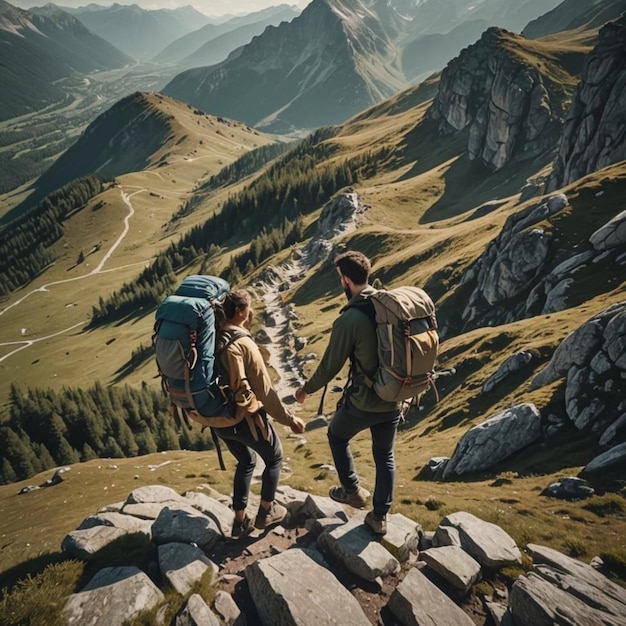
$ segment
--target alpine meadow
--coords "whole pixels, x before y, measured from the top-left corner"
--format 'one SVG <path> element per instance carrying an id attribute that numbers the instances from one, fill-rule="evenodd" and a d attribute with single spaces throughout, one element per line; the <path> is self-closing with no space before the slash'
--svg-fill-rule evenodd
<path id="1" fill-rule="evenodd" d="M 313 0 L 303 8 L 285 4 L 242 13 L 210 1 L 173 9 L 142 8 L 148 4 L 26 7 L 0 0 L 0 559 L 0 625 L 282 624 L 467 625 L 626 625 L 626 0 Z M 233 534 L 232 482 L 236 461 L 223 444 L 224 472 L 209 428 L 175 419 L 159 375 L 153 343 L 157 307 L 193 274 L 218 277 L 252 295 L 252 329 L 281 402 L 307 425 L 301 435 L 274 421 L 285 451 L 276 501 L 289 510 L 283 523 L 238 539 Z M 345 300 L 333 259 L 350 249 L 372 259 L 371 285 L 379 289 L 420 286 L 435 304 L 440 349 L 429 389 L 411 402 L 396 435 L 394 497 L 385 535 L 376 536 L 364 522 L 365 512 L 327 497 L 338 481 L 326 431 L 349 376 L 348 363 L 327 388 L 298 404 L 294 393 L 317 369 Z M 374 493 L 376 472 L 367 429 L 350 441 L 362 487 Z M 263 463 L 258 458 L 248 509 L 260 506 Z"/>

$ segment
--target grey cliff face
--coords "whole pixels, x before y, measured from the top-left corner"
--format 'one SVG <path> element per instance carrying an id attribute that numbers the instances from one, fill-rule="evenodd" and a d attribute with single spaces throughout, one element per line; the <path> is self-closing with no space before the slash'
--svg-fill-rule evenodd
<path id="1" fill-rule="evenodd" d="M 476 280 L 476 285 L 462 314 L 466 327 L 504 323 L 525 317 L 536 307 L 534 293 L 542 278 L 550 261 L 552 236 L 540 224 L 567 206 L 567 198 L 560 194 L 510 216 L 505 223 L 499 235 L 489 246 L 477 262 L 464 276 L 463 282 Z M 526 294 L 530 294 L 525 302 L 521 300 Z"/>
<path id="2" fill-rule="evenodd" d="M 603 168 L 626 158 L 626 14 L 619 19 L 606 25 L 601 29 L 598 43 L 586 60 L 583 68 L 581 80 L 575 92 L 573 101 L 568 113 L 558 153 L 547 189 L 552 190 L 568 184 L 585 175 Z"/>
<path id="3" fill-rule="evenodd" d="M 626 301 L 610 306 L 590 319 L 566 337 L 556 350 L 547 366 L 536 375 L 531 384 L 531 391 L 562 378 L 566 379 L 565 396 L 565 409 L 568 417 L 579 430 L 590 429 L 596 433 L 603 444 L 609 444 L 617 438 L 624 425 L 626 388 Z"/>
<path id="4" fill-rule="evenodd" d="M 439 121 L 440 131 L 449 134 L 469 128 L 468 150 L 470 159 L 477 159 L 497 171 L 517 156 L 529 158 L 550 150 L 557 140 L 563 123 L 564 110 L 563 95 L 551 89 L 548 81 L 536 68 L 522 61 L 521 57 L 508 50 L 509 45 L 504 41 L 522 44 L 523 38 L 495 27 L 487 30 L 478 42 L 467 48 L 445 68 L 442 74 L 439 92 L 429 112 L 432 118 Z"/>
<path id="5" fill-rule="evenodd" d="M 573 294 L 580 285 L 580 273 L 590 268 L 606 263 L 615 281 L 623 274 L 626 258 L 623 253 L 626 242 L 626 211 L 622 211 L 586 235 L 573 248 L 559 248 L 561 235 L 557 223 L 559 214 L 569 206 L 568 197 L 560 193 L 548 197 L 509 216 L 498 235 L 463 276 L 461 284 L 472 283 L 474 287 L 461 314 L 464 330 L 486 325 L 498 325 L 538 315 L 544 315 L 565 309 L 575 304 Z"/>

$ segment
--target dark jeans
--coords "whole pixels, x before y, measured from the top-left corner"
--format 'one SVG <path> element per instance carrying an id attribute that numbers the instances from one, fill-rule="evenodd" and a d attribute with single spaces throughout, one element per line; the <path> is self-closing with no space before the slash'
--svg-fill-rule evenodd
<path id="1" fill-rule="evenodd" d="M 246 508 L 253 474 L 256 463 L 256 452 L 260 455 L 266 465 L 262 475 L 261 499 L 270 502 L 274 500 L 276 490 L 278 485 L 282 463 L 283 453 L 281 442 L 270 421 L 268 421 L 269 440 L 265 441 L 260 436 L 259 441 L 255 441 L 246 420 L 234 426 L 214 429 L 217 434 L 225 443 L 232 454 L 237 460 L 233 483 L 233 510 L 242 510 Z"/>
<path id="2" fill-rule="evenodd" d="M 373 509 L 376 514 L 385 515 L 391 506 L 393 499 L 395 472 L 394 445 L 397 429 L 400 419 L 400 412 L 382 413 L 364 412 L 346 403 L 338 408 L 328 427 L 328 440 L 340 482 L 346 491 L 353 492 L 358 488 L 359 481 L 349 443 L 356 434 L 368 428 L 371 432 L 373 457 L 376 469 L 375 487 L 373 497 Z"/>

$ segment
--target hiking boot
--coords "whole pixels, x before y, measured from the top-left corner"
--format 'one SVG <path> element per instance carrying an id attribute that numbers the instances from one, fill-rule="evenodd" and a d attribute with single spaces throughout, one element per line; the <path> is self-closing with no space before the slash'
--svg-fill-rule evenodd
<path id="1" fill-rule="evenodd" d="M 386 515 L 378 515 L 372 510 L 367 513 L 364 521 L 366 525 L 368 525 L 373 532 L 378 535 L 385 535 L 387 532 L 387 526 Z"/>
<path id="2" fill-rule="evenodd" d="M 234 520 L 233 525 L 231 531 L 231 537 L 235 539 L 243 538 L 249 535 L 254 529 L 252 521 L 247 514 L 244 517 L 243 521 Z"/>
<path id="3" fill-rule="evenodd" d="M 263 530 L 284 520 L 288 512 L 286 508 L 274 501 L 270 506 L 268 510 L 260 506 L 253 526 L 257 529 Z"/>
<path id="4" fill-rule="evenodd" d="M 347 492 L 343 486 L 330 488 L 329 494 L 330 498 L 338 502 L 346 504 L 355 508 L 362 508 L 365 506 L 367 499 L 370 494 L 367 490 L 359 486 L 358 486 L 356 491 L 352 492 Z"/>

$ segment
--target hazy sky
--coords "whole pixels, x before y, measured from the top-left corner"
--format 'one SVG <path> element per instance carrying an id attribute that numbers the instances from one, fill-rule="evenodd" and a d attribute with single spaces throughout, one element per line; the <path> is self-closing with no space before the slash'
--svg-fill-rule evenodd
<path id="1" fill-rule="evenodd" d="M 312 0 L 117 0 L 118 4 L 126 5 L 135 4 L 146 9 L 173 8 L 191 5 L 201 12 L 209 16 L 216 16 L 226 14 L 237 14 L 254 12 L 272 6 L 283 4 L 296 5 L 302 9 Z M 52 0 L 54 4 L 61 6 L 74 7 L 84 6 L 91 3 L 106 6 L 110 6 L 115 2 L 98 0 L 94 2 L 87 0 Z M 28 8 L 34 6 L 42 6 L 50 0 L 6 0 L 11 4 L 23 8 Z"/>

